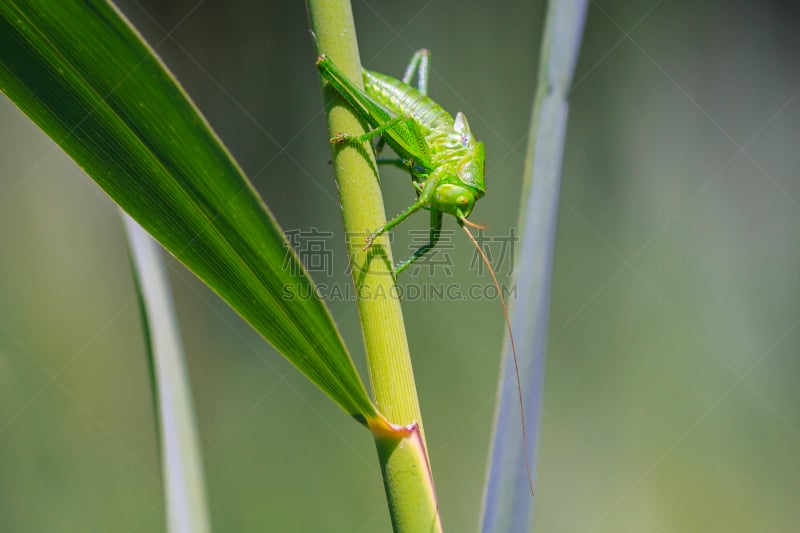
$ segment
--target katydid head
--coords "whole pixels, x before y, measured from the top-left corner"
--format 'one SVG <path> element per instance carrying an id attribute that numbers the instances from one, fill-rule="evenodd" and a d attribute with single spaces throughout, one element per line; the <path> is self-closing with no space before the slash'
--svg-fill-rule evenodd
<path id="1" fill-rule="evenodd" d="M 468 147 L 466 152 L 459 162 L 456 172 L 459 181 L 473 189 L 476 193 L 478 198 L 482 197 L 485 193 L 484 177 L 485 171 L 485 151 L 483 142 L 476 142 Z"/>
<path id="2" fill-rule="evenodd" d="M 485 155 L 484 143 L 476 141 L 470 130 L 466 117 L 459 111 L 454 120 L 454 130 L 458 137 L 457 144 L 461 146 L 457 151 L 458 155 L 448 165 L 447 177 L 441 182 L 437 188 L 431 205 L 439 211 L 451 214 L 460 221 L 465 221 L 472 211 L 477 200 L 485 194 L 484 179 Z"/>
<path id="3" fill-rule="evenodd" d="M 479 196 L 471 187 L 458 184 L 448 183 L 443 183 L 437 187 L 431 202 L 431 206 L 439 211 L 450 214 L 460 220 L 469 216 Z"/>
<path id="4" fill-rule="evenodd" d="M 439 184 L 436 189 L 432 204 L 439 211 L 451 214 L 460 220 L 465 220 L 471 213 L 477 200 L 484 196 L 484 144 L 479 142 L 469 147 L 466 154 L 457 162 L 454 172 Z"/>
<path id="5" fill-rule="evenodd" d="M 484 178 L 485 170 L 485 150 L 483 142 L 477 142 L 474 137 L 469 127 L 466 117 L 460 111 L 456 116 L 454 122 L 454 130 L 459 136 L 464 153 L 461 157 L 456 170 L 458 180 L 475 190 L 478 199 L 485 194 Z"/>

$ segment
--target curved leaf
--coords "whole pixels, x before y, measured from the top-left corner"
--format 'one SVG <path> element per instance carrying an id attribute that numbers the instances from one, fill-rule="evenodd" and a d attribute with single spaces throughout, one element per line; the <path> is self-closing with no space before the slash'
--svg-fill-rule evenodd
<path id="1" fill-rule="evenodd" d="M 377 415 L 325 305 L 317 298 L 287 300 L 284 287 L 297 287 L 301 294 L 315 294 L 312 283 L 278 226 L 233 159 L 172 76 L 115 7 L 102 0 L 59 2 L 47 0 L 11 1 L 0 3 L 0 89 L 52 138 L 133 218 L 234 308 L 246 320 L 347 412 L 362 421 Z"/>
<path id="2" fill-rule="evenodd" d="M 197 433 L 185 357 L 171 295 L 166 267 L 160 247 L 136 222 L 123 213 L 134 280 L 137 287 L 145 343 L 149 354 L 155 410 L 158 423 L 162 473 L 168 529 L 169 533 L 206 533 L 211 531 L 202 465 L 199 437 Z"/>

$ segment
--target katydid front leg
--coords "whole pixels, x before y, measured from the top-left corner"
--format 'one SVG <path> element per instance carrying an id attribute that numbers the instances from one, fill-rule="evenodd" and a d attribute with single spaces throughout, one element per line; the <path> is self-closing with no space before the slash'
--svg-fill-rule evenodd
<path id="1" fill-rule="evenodd" d="M 405 260 L 400 262 L 395 265 L 395 275 L 397 276 L 414 262 L 430 250 L 434 248 L 440 237 L 443 216 L 442 212 L 435 210 L 431 210 L 430 225 L 429 242 L 426 244 L 418 248 L 410 257 Z"/>
<path id="2" fill-rule="evenodd" d="M 390 159 L 376 159 L 376 164 L 381 165 L 394 166 L 400 169 L 408 172 L 412 172 L 415 165 L 414 161 L 396 158 Z"/>
<path id="3" fill-rule="evenodd" d="M 416 202 L 396 217 L 385 224 L 366 238 L 365 250 L 372 246 L 374 239 L 398 225 L 414 213 L 424 207 L 429 207 L 440 181 L 444 176 L 438 172 L 434 172 L 422 184 L 414 181 L 414 186 L 418 189 L 419 195 Z M 431 218 L 431 230 L 429 243 L 421 247 L 405 260 L 398 263 L 395 267 L 395 274 L 399 274 L 433 247 L 439 239 L 442 221 L 442 213 L 433 208 Z"/>

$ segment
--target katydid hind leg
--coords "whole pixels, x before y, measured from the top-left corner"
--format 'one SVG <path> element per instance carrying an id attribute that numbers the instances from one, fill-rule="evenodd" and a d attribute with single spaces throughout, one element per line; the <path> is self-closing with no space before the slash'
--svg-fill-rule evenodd
<path id="1" fill-rule="evenodd" d="M 397 154 L 403 157 L 407 157 L 416 161 L 424 166 L 431 167 L 433 166 L 431 162 L 432 158 L 431 150 L 425 137 L 425 134 L 418 123 L 414 119 L 409 117 L 403 121 L 410 136 L 405 142 L 412 141 L 414 145 L 414 152 L 407 154 Z"/>
<path id="2" fill-rule="evenodd" d="M 352 82 L 326 55 L 320 55 L 316 63 L 319 71 L 334 90 L 338 93 L 363 117 L 368 121 L 373 130 L 357 138 L 361 142 L 380 136 L 387 141 L 401 158 L 412 159 L 424 166 L 431 166 L 430 150 L 421 131 L 419 126 L 413 118 L 395 114 L 378 101 Z M 350 141 L 355 138 L 341 132 L 331 139 L 331 143 Z"/>
<path id="3" fill-rule="evenodd" d="M 405 123 L 404 118 L 393 114 L 349 79 L 327 55 L 320 55 L 317 59 L 317 67 L 322 76 L 326 79 L 332 88 L 343 98 L 363 117 L 368 121 L 373 130 L 357 138 L 362 142 L 373 139 L 394 127 L 404 127 Z M 331 143 L 342 142 L 355 138 L 342 132 L 331 139 Z"/>
<path id="4" fill-rule="evenodd" d="M 372 233 L 367 237 L 364 249 L 368 249 L 372 244 L 375 238 L 397 226 L 418 210 L 429 205 L 441 178 L 436 175 L 431 175 L 427 180 L 416 201 L 404 211 L 394 218 Z"/>
<path id="5" fill-rule="evenodd" d="M 426 49 L 419 49 L 413 56 L 406 68 L 402 81 L 407 85 L 411 85 L 416 73 L 417 78 L 417 90 L 424 95 L 427 95 L 429 74 L 429 51 Z M 409 131 L 413 136 L 416 142 L 418 148 L 425 158 L 429 157 L 429 151 L 423 135 L 414 129 L 417 122 L 406 120 Z M 376 154 L 380 154 L 386 143 L 386 136 L 381 136 L 375 145 L 375 150 Z"/>
<path id="6" fill-rule="evenodd" d="M 359 144 L 374 140 L 378 136 L 380 139 L 375 148 L 377 153 L 381 150 L 388 136 L 394 142 L 392 145 L 396 153 L 403 159 L 417 161 L 424 165 L 430 166 L 431 153 L 423 132 L 413 118 L 398 115 L 374 127 L 363 135 L 355 136 L 344 133 L 338 133 L 329 140 L 331 144 L 352 143 Z"/>
<path id="7" fill-rule="evenodd" d="M 426 139 L 424 131 L 413 117 L 406 117 L 398 115 L 376 127 L 362 136 L 354 137 L 339 133 L 333 140 L 340 142 L 346 141 L 364 142 L 380 136 L 379 144 L 384 141 L 388 142 L 401 159 L 412 160 L 417 162 L 424 166 L 431 167 L 431 151 Z"/>
<path id="8" fill-rule="evenodd" d="M 398 275 L 426 253 L 435 247 L 440 237 L 443 216 L 442 212 L 435 210 L 431 210 L 430 230 L 429 237 L 429 242 L 415 250 L 411 256 L 395 265 L 395 274 Z"/>
<path id="9" fill-rule="evenodd" d="M 427 95 L 429 67 L 429 51 L 426 49 L 419 49 L 413 56 L 406 69 L 402 80 L 405 84 L 410 85 L 415 73 L 417 74 L 417 90 L 424 95 Z"/>

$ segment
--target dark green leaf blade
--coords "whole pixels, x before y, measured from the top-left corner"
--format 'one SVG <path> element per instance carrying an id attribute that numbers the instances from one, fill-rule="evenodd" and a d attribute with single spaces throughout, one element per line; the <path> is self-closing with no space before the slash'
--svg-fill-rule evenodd
<path id="1" fill-rule="evenodd" d="M 280 228 L 220 141 L 164 66 L 113 6 L 101 0 L 59 2 L 29 0 L 0 3 L 0 89 L 66 151 L 108 194 L 162 244 L 214 290 L 298 368 L 350 414 L 360 419 L 376 417 L 374 408 L 325 305 L 317 298 L 287 299 L 286 287 L 293 287 L 301 294 L 315 294 L 313 283 L 289 246 Z"/>

